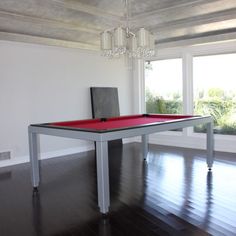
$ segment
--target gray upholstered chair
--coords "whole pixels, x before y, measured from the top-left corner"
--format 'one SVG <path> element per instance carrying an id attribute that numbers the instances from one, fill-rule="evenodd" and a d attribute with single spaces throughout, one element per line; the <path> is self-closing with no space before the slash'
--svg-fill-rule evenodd
<path id="1" fill-rule="evenodd" d="M 106 118 L 120 116 L 119 102 L 118 95 L 118 89 L 114 87 L 91 87 L 90 90 L 91 98 L 92 114 L 93 118 Z M 118 139 L 120 140 L 109 141 L 109 147 L 120 146 L 122 145 L 122 139 Z"/>

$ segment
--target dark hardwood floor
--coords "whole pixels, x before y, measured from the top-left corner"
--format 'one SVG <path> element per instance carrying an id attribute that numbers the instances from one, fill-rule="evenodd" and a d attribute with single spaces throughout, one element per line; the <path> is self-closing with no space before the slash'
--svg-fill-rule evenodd
<path id="1" fill-rule="evenodd" d="M 43 236 L 47 235 L 58 236 L 76 235 L 87 236 L 121 236 L 187 235 L 236 235 L 236 154 L 215 153 L 216 157 L 212 172 L 208 172 L 205 160 L 205 151 L 151 145 L 147 161 L 143 162 L 139 143 L 125 144 L 122 148 L 116 147 L 109 151 L 111 202 L 111 213 L 103 218 L 98 211 L 97 202 L 95 156 L 94 151 L 41 161 L 41 184 L 38 192 L 33 194 L 30 179 L 29 163 L 0 169 L 0 236 Z"/>

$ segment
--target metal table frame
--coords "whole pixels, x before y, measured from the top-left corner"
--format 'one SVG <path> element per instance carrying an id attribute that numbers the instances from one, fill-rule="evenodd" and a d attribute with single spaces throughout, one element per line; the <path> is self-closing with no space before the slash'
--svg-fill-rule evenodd
<path id="1" fill-rule="evenodd" d="M 41 124 L 33 124 L 28 127 L 29 146 L 29 150 L 31 166 L 32 185 L 36 189 L 39 185 L 40 180 L 39 173 L 39 166 L 38 162 L 39 152 L 38 139 L 39 134 L 77 139 L 96 141 L 96 152 L 97 174 L 98 205 L 101 213 L 105 214 L 109 212 L 110 201 L 109 178 L 108 153 L 108 141 L 123 138 L 138 136 L 142 136 L 142 147 L 143 157 L 145 160 L 148 153 L 148 135 L 153 133 L 189 127 L 201 124 L 206 124 L 207 128 L 206 138 L 207 148 L 207 156 L 206 160 L 208 168 L 211 169 L 213 162 L 213 119 L 209 116 L 202 117 L 194 117 L 176 120 L 141 126 L 123 129 L 107 131 L 106 132 L 94 131 L 94 132 L 75 129 L 54 128 Z"/>

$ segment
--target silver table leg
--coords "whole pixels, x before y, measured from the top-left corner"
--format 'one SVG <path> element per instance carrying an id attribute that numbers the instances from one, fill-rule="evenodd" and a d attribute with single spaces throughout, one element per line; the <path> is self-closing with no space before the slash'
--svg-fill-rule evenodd
<path id="1" fill-rule="evenodd" d="M 39 186 L 40 177 L 39 176 L 39 169 L 38 152 L 38 134 L 28 131 L 29 145 L 29 151 L 31 167 L 31 172 L 32 184 L 35 188 Z"/>
<path id="2" fill-rule="evenodd" d="M 97 178 L 98 198 L 98 204 L 100 208 L 100 212 L 104 214 L 108 213 L 110 204 L 110 198 L 109 181 L 109 177 L 108 158 L 108 145 L 107 141 L 103 142 L 97 141 L 96 144 L 96 153 L 97 173 Z"/>
<path id="3" fill-rule="evenodd" d="M 142 135 L 142 147 L 143 159 L 146 160 L 148 152 L 148 135 L 144 134 L 146 135 Z"/>
<path id="4" fill-rule="evenodd" d="M 213 130 L 213 122 L 209 122 L 208 124 L 207 122 L 207 163 L 209 170 L 212 168 L 213 162 L 213 151 L 214 147 Z"/>

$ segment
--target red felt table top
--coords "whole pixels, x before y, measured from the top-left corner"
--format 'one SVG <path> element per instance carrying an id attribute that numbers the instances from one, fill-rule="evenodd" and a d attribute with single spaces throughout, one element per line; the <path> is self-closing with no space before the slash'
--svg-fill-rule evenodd
<path id="1" fill-rule="evenodd" d="M 72 121 L 58 122 L 49 123 L 48 125 L 51 126 L 65 127 L 70 128 L 74 128 L 86 130 L 95 130 L 99 131 L 104 130 L 109 130 L 126 128 L 130 128 L 145 125 L 158 123 L 172 121 L 176 121 L 184 119 L 192 118 L 194 116 L 186 115 L 175 115 L 153 114 L 148 116 L 140 115 L 123 116 L 117 117 L 109 118 L 105 121 L 100 120 L 102 119 L 79 120 Z"/>

